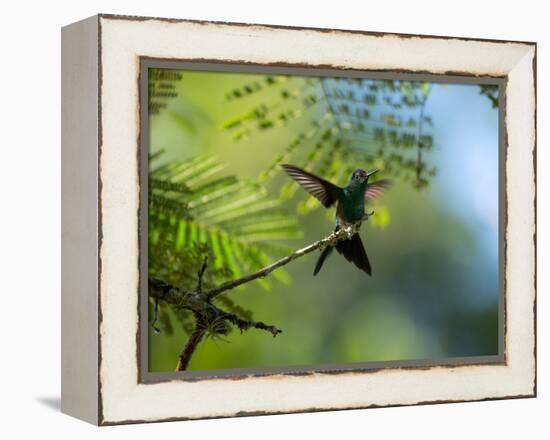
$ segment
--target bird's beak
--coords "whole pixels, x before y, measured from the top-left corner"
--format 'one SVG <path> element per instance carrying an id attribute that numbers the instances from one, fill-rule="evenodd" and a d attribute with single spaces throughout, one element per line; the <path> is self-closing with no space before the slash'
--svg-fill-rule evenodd
<path id="1" fill-rule="evenodd" d="M 376 169 L 372 171 L 368 173 L 367 172 L 367 177 L 369 177 L 373 175 L 374 174 L 380 170 L 378 169 Z"/>

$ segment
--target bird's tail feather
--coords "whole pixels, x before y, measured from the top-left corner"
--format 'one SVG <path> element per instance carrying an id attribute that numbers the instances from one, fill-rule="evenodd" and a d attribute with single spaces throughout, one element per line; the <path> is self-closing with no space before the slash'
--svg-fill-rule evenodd
<path id="1" fill-rule="evenodd" d="M 368 275 L 372 275 L 372 271 L 370 263 L 360 237 L 359 234 L 355 234 L 350 240 L 346 240 L 339 242 L 336 246 L 337 251 L 345 257 L 349 261 L 356 265 L 360 269 L 367 273 Z"/>
<path id="2" fill-rule="evenodd" d="M 327 246 L 322 252 L 318 259 L 316 264 L 315 267 L 313 275 L 317 275 L 322 267 L 323 264 L 326 259 L 332 252 L 334 248 L 333 246 Z"/>

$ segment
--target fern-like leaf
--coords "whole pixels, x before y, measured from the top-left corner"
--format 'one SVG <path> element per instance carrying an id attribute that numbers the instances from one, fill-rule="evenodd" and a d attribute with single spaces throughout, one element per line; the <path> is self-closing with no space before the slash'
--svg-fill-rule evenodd
<path id="1" fill-rule="evenodd" d="M 223 166 L 212 156 L 199 156 L 189 160 L 161 165 L 152 164 L 149 182 L 149 214 L 150 252 L 156 255 L 159 247 L 164 247 L 164 264 L 174 264 L 180 271 L 177 259 L 172 254 L 184 253 L 199 244 L 207 247 L 212 257 L 211 269 L 223 271 L 225 277 L 237 277 L 260 268 L 279 256 L 283 247 L 275 245 L 279 241 L 302 237 L 302 233 L 295 218 L 281 208 L 281 199 L 269 198 L 265 189 L 259 184 L 232 176 L 220 176 Z M 278 270 L 274 278 L 287 283 L 289 279 L 287 272 Z M 266 289 L 271 288 L 271 283 L 265 279 L 258 281 Z M 182 268 L 186 276 L 195 276 Z M 153 163 L 163 156 L 157 156 Z"/>

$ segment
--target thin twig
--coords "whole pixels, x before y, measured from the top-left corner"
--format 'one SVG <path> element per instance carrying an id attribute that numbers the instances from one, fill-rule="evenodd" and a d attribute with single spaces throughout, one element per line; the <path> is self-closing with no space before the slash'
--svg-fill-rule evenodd
<path id="1" fill-rule="evenodd" d="M 339 242 L 350 238 L 358 232 L 361 222 L 338 230 L 326 237 L 292 253 L 257 271 L 234 280 L 226 282 L 206 292 L 205 294 L 209 300 L 214 298 L 224 292 L 259 278 L 263 278 L 276 269 L 288 264 L 292 261 L 316 250 L 335 245 Z"/>
<path id="2" fill-rule="evenodd" d="M 239 317 L 235 314 L 231 313 L 226 313 L 223 318 L 231 322 L 238 327 L 241 332 L 245 331 L 251 328 L 255 328 L 257 329 L 264 330 L 270 333 L 275 337 L 283 331 L 274 326 L 266 324 L 260 321 L 247 320 Z"/>
<path id="3" fill-rule="evenodd" d="M 197 291 L 198 293 L 202 293 L 202 282 L 204 274 L 207 268 L 208 262 L 208 258 L 207 254 L 204 258 L 203 262 L 200 269 L 198 273 L 198 278 Z"/>
<path id="4" fill-rule="evenodd" d="M 154 313 L 153 320 L 151 325 L 155 333 L 157 333 L 157 334 L 161 332 L 160 328 L 157 327 L 156 324 L 158 320 L 159 298 L 156 298 L 154 304 Z"/>

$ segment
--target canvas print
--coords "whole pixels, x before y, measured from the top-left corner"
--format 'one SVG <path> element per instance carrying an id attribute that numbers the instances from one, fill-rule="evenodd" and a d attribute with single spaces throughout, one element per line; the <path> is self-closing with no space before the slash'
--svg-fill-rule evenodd
<path id="1" fill-rule="evenodd" d="M 146 347 L 148 372 L 200 371 L 283 368 L 319 368 L 414 361 L 437 362 L 499 356 L 502 352 L 501 281 L 502 245 L 500 216 L 500 133 L 499 87 L 489 81 L 446 81 L 413 77 L 340 76 L 306 73 L 237 72 L 226 69 L 156 67 L 147 69 L 147 194 L 147 285 Z"/>

